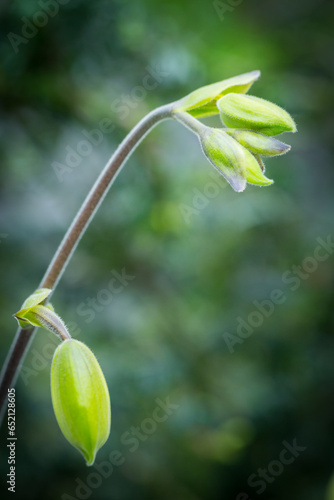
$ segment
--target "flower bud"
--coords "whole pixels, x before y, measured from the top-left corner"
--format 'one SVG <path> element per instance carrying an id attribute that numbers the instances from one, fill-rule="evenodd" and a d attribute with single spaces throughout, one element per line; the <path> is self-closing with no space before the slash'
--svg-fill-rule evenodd
<path id="1" fill-rule="evenodd" d="M 53 407 L 59 426 L 67 440 L 82 453 L 88 465 L 92 465 L 98 450 L 106 441 L 109 436 L 111 417 L 109 393 L 105 379 L 97 360 L 89 348 L 78 340 L 70 339 L 61 343 L 56 350 L 52 361 L 51 378 L 51 391 Z"/>
<path id="2" fill-rule="evenodd" d="M 272 156 L 281 155 L 287 152 L 292 148 L 288 145 L 278 140 L 263 134 L 249 130 L 241 129 L 226 129 L 226 133 L 235 139 L 242 145 L 248 149 L 254 154 L 264 156 Z"/>
<path id="3" fill-rule="evenodd" d="M 199 136 L 203 151 L 207 158 L 212 164 L 226 179 L 231 185 L 235 191 L 240 192 L 244 190 L 247 182 L 258 185 L 271 185 L 273 181 L 265 177 L 257 160 L 248 150 L 225 132 L 219 129 L 205 127 Z"/>
<path id="4" fill-rule="evenodd" d="M 296 125 L 292 118 L 285 110 L 270 102 L 260 98 L 248 95 L 233 93 L 229 93 L 218 100 L 217 105 L 222 119 L 226 126 L 233 128 L 253 129 L 269 136 L 276 135 L 286 131 L 296 132 Z"/>
<path id="5" fill-rule="evenodd" d="M 254 82 L 260 77 L 260 71 L 254 71 L 243 74 L 212 84 L 201 87 L 197 89 L 175 103 L 175 112 L 187 112 L 193 116 L 198 118 L 218 114 L 218 110 L 216 104 L 217 100 L 229 92 L 242 93 L 246 93 Z"/>

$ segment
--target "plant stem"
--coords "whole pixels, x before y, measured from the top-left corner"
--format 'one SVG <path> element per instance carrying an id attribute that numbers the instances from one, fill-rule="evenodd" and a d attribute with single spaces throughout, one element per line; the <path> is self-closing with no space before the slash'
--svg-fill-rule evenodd
<path id="1" fill-rule="evenodd" d="M 190 130 L 196 134 L 199 135 L 203 130 L 209 128 L 206 126 L 201 122 L 186 112 L 174 112 L 173 115 L 174 118 L 185 126 Z"/>
<path id="2" fill-rule="evenodd" d="M 128 158 L 151 129 L 160 122 L 172 116 L 173 105 L 169 104 L 155 109 L 143 118 L 132 130 L 122 142 L 111 157 L 87 196 L 59 246 L 38 288 L 49 288 L 54 291 L 69 261 L 81 238 L 117 175 Z M 22 362 L 32 340 L 35 328 L 19 328 L 13 341 L 2 370 L 0 377 L 0 424 L 4 414 L 8 389 L 13 387 L 17 379 Z"/>

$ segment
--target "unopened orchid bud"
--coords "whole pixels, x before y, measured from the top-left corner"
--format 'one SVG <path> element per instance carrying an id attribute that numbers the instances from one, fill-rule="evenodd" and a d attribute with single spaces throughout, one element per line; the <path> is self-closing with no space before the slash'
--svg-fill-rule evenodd
<path id="1" fill-rule="evenodd" d="M 104 376 L 97 360 L 89 348 L 81 342 L 72 339 L 63 341 L 56 349 L 52 363 L 51 376 L 51 392 L 54 411 L 61 430 L 68 441 L 82 453 L 88 465 L 93 465 L 97 452 L 107 440 L 110 430 L 111 417 L 109 393 Z"/>
<path id="2" fill-rule="evenodd" d="M 231 185 L 235 191 L 240 192 L 244 190 L 247 182 L 249 183 L 263 186 L 272 184 L 273 181 L 265 177 L 258 162 L 252 153 L 221 129 L 218 129 L 205 127 L 199 135 L 200 140 L 204 154 L 212 164 L 226 179 Z"/>
<path id="3" fill-rule="evenodd" d="M 292 148 L 288 145 L 272 137 L 254 131 L 242 129 L 226 129 L 225 131 L 232 137 L 238 141 L 242 145 L 248 149 L 254 154 L 264 156 L 273 156 L 285 154 L 287 152 Z"/>
<path id="4" fill-rule="evenodd" d="M 287 131 L 296 132 L 296 126 L 294 121 L 290 115 L 282 108 L 266 100 L 257 97 L 235 93 L 229 93 L 217 101 L 217 106 L 220 112 L 221 118 L 224 123 L 227 127 L 249 129 L 257 131 L 269 136 L 276 135 Z"/>

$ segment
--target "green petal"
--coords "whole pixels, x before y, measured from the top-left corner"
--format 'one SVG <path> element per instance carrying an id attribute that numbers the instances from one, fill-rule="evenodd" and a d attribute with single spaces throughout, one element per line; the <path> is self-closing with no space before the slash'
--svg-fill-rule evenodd
<path id="1" fill-rule="evenodd" d="M 257 161 L 252 163 L 247 170 L 246 179 L 249 184 L 261 186 L 268 186 L 273 184 L 273 180 L 267 178 L 264 174 L 265 168 L 261 158 L 257 156 L 254 156 L 254 158 Z"/>
<path id="2" fill-rule="evenodd" d="M 260 71 L 253 71 L 248 73 L 243 74 L 212 84 L 200 88 L 192 92 L 176 103 L 175 111 L 185 111 L 198 118 L 218 114 L 218 110 L 216 104 L 217 100 L 230 92 L 239 93 L 246 93 L 251 86 L 260 76 Z"/>

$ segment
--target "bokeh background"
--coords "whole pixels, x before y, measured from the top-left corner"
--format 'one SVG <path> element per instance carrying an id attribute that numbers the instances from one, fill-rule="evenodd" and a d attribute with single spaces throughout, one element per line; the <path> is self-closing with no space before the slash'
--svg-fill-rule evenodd
<path id="1" fill-rule="evenodd" d="M 46 26 L 23 28 L 27 21 L 43 25 L 42 0 L 2 0 L 0 7 L 0 102 L 1 186 L 0 239 L 1 361 L 5 357 L 17 326 L 11 315 L 36 287 L 64 233 L 90 187 L 117 144 L 144 114 L 155 107 L 178 98 L 200 86 L 259 68 L 263 74 L 251 92 L 285 107 L 296 118 L 299 134 L 283 136 L 293 148 L 288 155 L 267 161 L 267 174 L 276 181 L 271 188 L 248 187 L 242 195 L 232 192 L 205 160 L 195 137 L 177 123 L 164 122 L 145 139 L 116 181 L 77 250 L 55 294 L 52 303 L 77 336 L 94 350 L 105 372 L 112 399 L 113 422 L 110 439 L 97 455 L 97 463 L 109 462 L 112 451 L 119 450 L 124 462 L 102 476 L 88 476 L 97 469 L 87 469 L 81 456 L 63 438 L 53 415 L 49 386 L 50 361 L 57 340 L 43 330 L 37 332 L 17 385 L 17 429 L 16 498 L 74 499 L 243 500 L 261 498 L 273 499 L 333 500 L 334 426 L 333 249 L 322 262 L 312 260 L 319 238 L 333 238 L 333 132 L 334 4 L 330 0 L 280 1 L 273 0 L 175 1 L 71 0 L 57 4 L 58 13 L 47 16 Z M 281 289 L 285 299 L 241 341 L 232 345 L 226 339 L 236 339 L 238 323 L 256 311 L 254 301 L 267 301 L 274 289 Z M 77 151 L 86 135 L 108 118 L 112 125 L 101 141 L 59 176 L 54 161 L 64 165 L 68 150 Z M 119 293 L 107 296 L 105 292 L 113 273 L 123 270 L 131 277 Z M 158 397 L 177 406 L 164 422 L 151 424 Z M 285 442 L 294 443 L 303 448 L 290 465 L 276 465 Z M 4 496 L 7 468 L 6 429 L 2 429 L 0 453 Z M 263 487 L 249 485 L 249 477 L 268 467 L 272 472 Z M 299 282 L 289 283 L 295 265 L 309 267 Z M 145 89 L 145 76 L 155 73 L 154 88 Z M 96 299 L 99 311 L 88 313 L 87 299 Z M 142 437 L 128 440 L 138 426 Z"/>

